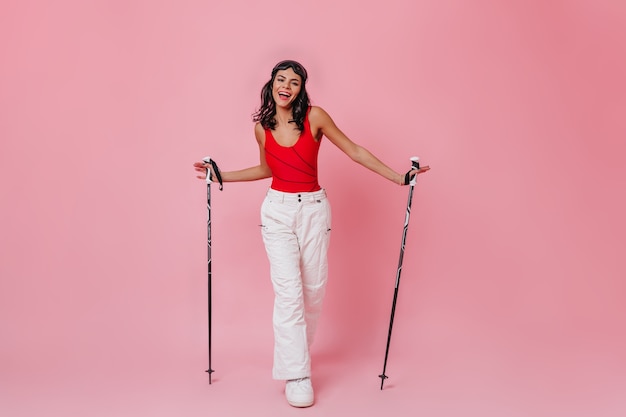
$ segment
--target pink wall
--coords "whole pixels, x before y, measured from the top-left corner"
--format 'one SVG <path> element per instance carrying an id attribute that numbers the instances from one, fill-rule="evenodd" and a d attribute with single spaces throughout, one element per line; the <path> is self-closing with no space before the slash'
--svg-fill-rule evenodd
<path id="1" fill-rule="evenodd" d="M 432 363 L 431 383 L 446 389 L 474 381 L 508 394 L 499 403 L 504 410 L 509 403 L 531 410 L 601 411 L 596 416 L 626 409 L 619 397 L 626 387 L 625 238 L 626 232 L 623 157 L 626 147 L 626 7 L 619 1 L 336 1 L 150 1 L 45 2 L 9 0 L 0 5 L 0 184 L 2 191 L 0 258 L 0 385 L 26 372 L 68 375 L 83 366 L 139 368 L 192 351 L 200 363 L 205 345 L 205 193 L 203 183 L 194 179 L 191 163 L 210 153 L 226 171 L 255 164 L 258 156 L 250 118 L 273 63 L 286 58 L 300 60 L 310 72 L 309 91 L 314 104 L 325 107 L 345 133 L 401 172 L 415 153 L 433 168 L 417 185 L 393 341 L 394 366 L 412 372 Z M 407 191 L 367 172 L 325 141 L 321 154 L 321 181 L 330 194 L 334 217 L 330 286 L 318 344 L 329 350 L 354 349 L 369 362 L 382 360 Z M 268 354 L 271 343 L 271 291 L 258 224 L 258 208 L 269 181 L 226 185 L 224 192 L 214 192 L 215 332 L 227 349 L 247 349 L 246 336 L 251 333 Z M 458 379 L 443 379 L 441 368 L 461 373 Z"/>

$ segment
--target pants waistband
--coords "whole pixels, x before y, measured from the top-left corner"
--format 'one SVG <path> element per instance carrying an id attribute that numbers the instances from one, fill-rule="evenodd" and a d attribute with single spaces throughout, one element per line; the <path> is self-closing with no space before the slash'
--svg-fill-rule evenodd
<path id="1" fill-rule="evenodd" d="M 285 203 L 294 202 L 292 203 L 303 202 L 318 202 L 322 200 L 327 198 L 326 193 L 324 189 L 318 191 L 310 192 L 306 192 L 294 193 L 278 191 L 271 188 L 268 188 L 267 196 L 271 198 L 276 201 Z"/>

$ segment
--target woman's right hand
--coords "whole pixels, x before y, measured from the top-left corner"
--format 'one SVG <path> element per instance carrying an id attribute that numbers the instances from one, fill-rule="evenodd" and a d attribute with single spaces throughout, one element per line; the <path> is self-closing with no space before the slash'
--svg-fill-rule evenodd
<path id="1" fill-rule="evenodd" d="M 206 180 L 207 174 L 207 172 L 210 172 L 211 176 L 210 178 L 212 179 L 216 178 L 211 166 L 211 164 L 206 164 L 208 163 L 201 161 L 203 162 L 195 162 L 193 165 L 196 172 L 203 174 L 201 175 L 197 175 L 196 178 L 204 180 Z"/>

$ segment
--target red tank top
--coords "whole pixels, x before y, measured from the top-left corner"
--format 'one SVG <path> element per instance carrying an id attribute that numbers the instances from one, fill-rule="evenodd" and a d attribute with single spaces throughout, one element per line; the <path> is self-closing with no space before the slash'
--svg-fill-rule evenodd
<path id="1" fill-rule="evenodd" d="M 307 113 L 304 123 L 304 130 L 294 145 L 289 147 L 282 146 L 277 143 L 269 129 L 265 129 L 265 153 L 266 161 L 272 173 L 272 181 L 271 188 L 283 192 L 306 192 L 319 191 L 321 188 L 318 182 L 317 160 L 321 139 L 317 141 L 313 136 L 311 131 Z"/>

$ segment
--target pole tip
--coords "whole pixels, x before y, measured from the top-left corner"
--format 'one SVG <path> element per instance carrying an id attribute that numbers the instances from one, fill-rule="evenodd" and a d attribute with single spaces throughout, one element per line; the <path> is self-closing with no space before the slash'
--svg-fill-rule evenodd
<path id="1" fill-rule="evenodd" d="M 385 379 L 389 378 L 383 373 L 384 374 L 379 375 L 379 378 L 381 378 L 381 388 L 379 389 L 383 390 L 383 387 Z"/>
<path id="2" fill-rule="evenodd" d="M 211 159 L 211 157 L 209 156 L 204 157 L 202 160 L 204 161 L 202 162 L 209 163 L 210 163 Z"/>

